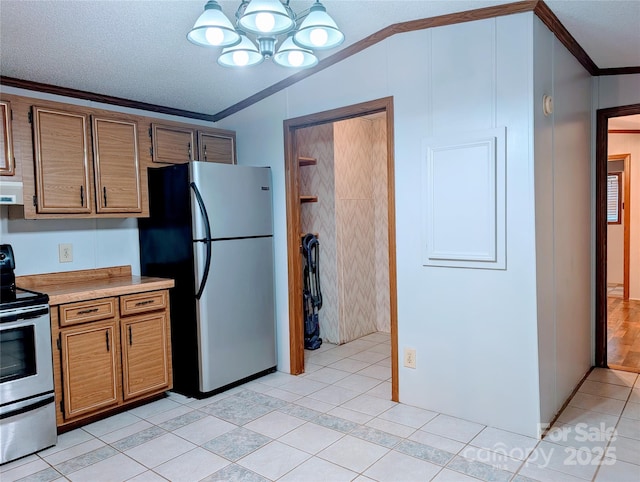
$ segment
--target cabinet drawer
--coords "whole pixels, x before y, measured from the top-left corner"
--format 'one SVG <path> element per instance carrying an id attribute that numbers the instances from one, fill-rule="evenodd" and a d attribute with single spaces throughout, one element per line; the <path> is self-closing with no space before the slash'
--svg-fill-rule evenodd
<path id="1" fill-rule="evenodd" d="M 120 298 L 120 304 L 121 316 L 126 316 L 146 312 L 164 309 L 167 309 L 167 290 L 162 291 L 155 291 L 122 296 Z"/>
<path id="2" fill-rule="evenodd" d="M 90 301 L 66 304 L 60 306 L 60 325 L 65 326 L 93 321 L 112 318 L 116 316 L 116 298 L 104 298 Z"/>

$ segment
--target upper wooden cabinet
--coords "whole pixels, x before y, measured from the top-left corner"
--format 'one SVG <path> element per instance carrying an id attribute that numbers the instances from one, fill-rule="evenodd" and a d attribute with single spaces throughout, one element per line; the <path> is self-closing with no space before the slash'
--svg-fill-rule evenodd
<path id="1" fill-rule="evenodd" d="M 202 161 L 236 164 L 235 150 L 235 132 L 218 129 L 203 129 L 181 125 L 160 124 L 152 123 L 150 131 L 152 142 L 152 162 L 176 164 L 197 160 Z"/>
<path id="2" fill-rule="evenodd" d="M 232 164 L 236 164 L 235 155 L 235 133 L 225 134 L 215 134 L 198 130 L 198 144 L 199 160 L 207 162 L 214 162 Z"/>
<path id="3" fill-rule="evenodd" d="M 139 162 L 137 122 L 92 116 L 92 124 L 97 213 L 104 213 L 141 212 L 140 166 Z"/>
<path id="4" fill-rule="evenodd" d="M 34 153 L 36 180 L 36 204 L 38 213 L 92 213 L 92 208 L 89 169 L 89 115 L 34 106 L 32 110 Z"/>
<path id="5" fill-rule="evenodd" d="M 137 122 L 113 117 L 95 116 L 89 117 L 87 113 L 32 106 L 32 113 L 35 171 L 35 201 L 37 213 L 79 213 L 84 214 L 99 213 L 141 213 L 142 207 Z M 93 150 L 91 151 L 89 140 L 91 135 L 93 139 Z M 93 171 L 95 180 L 91 181 Z"/>
<path id="6" fill-rule="evenodd" d="M 151 127 L 152 149 L 152 156 L 153 162 L 174 164 L 185 163 L 194 160 L 195 146 L 195 130 L 187 127 L 181 127 L 170 125 L 163 125 L 154 123 Z"/>
<path id="7" fill-rule="evenodd" d="M 2 129 L 2 134 L 0 137 L 0 175 L 7 176 L 12 176 L 15 172 L 15 161 L 13 151 L 12 122 L 12 115 L 11 106 L 9 101 L 0 101 L 0 118 Z"/>

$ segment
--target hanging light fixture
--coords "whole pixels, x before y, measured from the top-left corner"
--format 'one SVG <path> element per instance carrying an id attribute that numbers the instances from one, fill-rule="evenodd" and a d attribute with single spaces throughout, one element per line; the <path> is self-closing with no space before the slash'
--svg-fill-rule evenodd
<path id="1" fill-rule="evenodd" d="M 312 49 L 330 49 L 336 47 L 342 43 L 344 39 L 344 35 L 338 28 L 336 22 L 326 13 L 326 9 L 318 0 L 310 9 L 309 13 L 300 26 L 294 36 L 294 42 L 305 48 Z"/>
<path id="2" fill-rule="evenodd" d="M 221 7 L 216 0 L 209 0 L 204 8 L 204 12 L 199 16 L 190 32 L 187 35 L 188 40 L 200 46 L 216 46 L 223 47 L 236 44 L 240 42 L 240 36 L 235 30 L 231 23 L 222 11 Z"/>
<path id="3" fill-rule="evenodd" d="M 307 10 L 296 15 L 289 6 L 289 0 L 242 0 L 235 14 L 236 22 L 235 28 L 225 15 L 216 0 L 209 0 L 187 36 L 188 40 L 197 45 L 203 46 L 224 47 L 217 62 L 224 67 L 243 67 L 260 64 L 264 59 L 272 58 L 278 65 L 295 68 L 309 68 L 319 63 L 312 50 L 328 49 L 336 47 L 343 42 L 344 36 L 333 19 L 327 14 L 326 9 L 318 0 Z M 278 37 L 286 34 L 286 38 L 277 50 Z M 249 38 L 248 34 L 252 35 L 256 40 Z M 297 29 L 297 22 L 301 22 Z"/>

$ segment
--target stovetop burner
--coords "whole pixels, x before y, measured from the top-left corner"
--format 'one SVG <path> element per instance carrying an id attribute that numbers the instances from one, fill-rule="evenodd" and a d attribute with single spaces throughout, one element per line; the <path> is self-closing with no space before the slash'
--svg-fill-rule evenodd
<path id="1" fill-rule="evenodd" d="M 11 290 L 0 290 L 0 310 L 6 310 L 43 304 L 48 304 L 49 299 L 48 295 L 22 288 L 16 287 L 15 292 Z"/>

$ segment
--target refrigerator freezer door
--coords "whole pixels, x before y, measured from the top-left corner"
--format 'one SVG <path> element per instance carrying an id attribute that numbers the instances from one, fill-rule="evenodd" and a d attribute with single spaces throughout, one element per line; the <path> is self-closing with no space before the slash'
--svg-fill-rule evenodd
<path id="1" fill-rule="evenodd" d="M 270 169 L 204 162 L 189 162 L 190 179 L 198 188 L 207 211 L 211 225 L 212 239 L 219 239 L 271 235 L 272 231 L 271 181 Z M 202 239 L 206 235 L 199 208 L 192 197 L 192 210 L 194 218 L 194 239 Z"/>
<path id="2" fill-rule="evenodd" d="M 212 258 L 208 281 L 204 292 L 198 303 L 198 336 L 201 392 L 206 393 L 276 366 L 274 289 L 273 242 L 271 237 L 216 241 L 212 243 Z M 196 243 L 196 275 L 201 279 L 205 249 L 201 243 Z"/>

